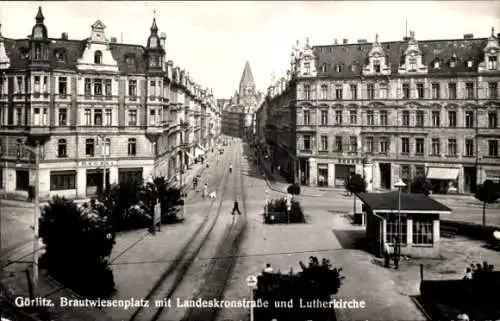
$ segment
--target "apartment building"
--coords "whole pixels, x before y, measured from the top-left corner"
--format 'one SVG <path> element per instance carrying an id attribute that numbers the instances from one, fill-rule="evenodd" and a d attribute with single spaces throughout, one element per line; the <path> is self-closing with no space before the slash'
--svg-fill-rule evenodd
<path id="1" fill-rule="evenodd" d="M 119 43 L 113 37 L 108 39 L 105 34 L 105 26 L 99 19 L 92 25 L 89 38 L 82 40 L 71 40 L 65 32 L 58 38 L 49 37 L 40 6 L 31 34 L 25 39 L 7 39 L 0 34 L 0 126 L 1 188 L 6 192 L 22 190 L 34 184 L 35 170 L 33 152 L 23 147 L 26 143 L 38 141 L 40 150 L 40 197 L 49 197 L 56 194 L 71 197 L 86 197 L 95 194 L 103 185 L 103 175 L 106 170 L 106 184 L 135 180 L 149 180 L 154 176 L 164 175 L 171 178 L 211 147 L 220 131 L 220 114 L 215 105 L 213 92 L 195 83 L 186 72 L 165 59 L 165 33 L 158 34 L 158 27 L 154 18 L 145 46 Z"/>
<path id="2" fill-rule="evenodd" d="M 500 79 L 500 58 L 499 37 L 492 28 L 489 38 L 475 38 L 470 34 L 464 35 L 463 39 L 417 41 L 414 31 L 402 41 L 379 42 L 377 35 L 373 44 L 361 39 L 356 43 L 349 43 L 345 38 L 341 44 L 311 47 L 307 41 L 303 47 L 295 46 L 292 53 L 291 72 L 269 88 L 266 101 L 261 107 L 267 110 L 266 123 L 259 125 L 272 151 L 274 162 L 299 183 L 315 186 L 342 186 L 352 171 L 365 177 L 369 189 L 391 188 L 399 178 L 407 182 L 418 176 L 425 176 L 432 181 L 436 192 L 450 191 L 473 192 L 485 179 L 500 180 L 500 155 L 498 149 L 500 134 L 498 119 L 500 115 L 499 83 Z"/>

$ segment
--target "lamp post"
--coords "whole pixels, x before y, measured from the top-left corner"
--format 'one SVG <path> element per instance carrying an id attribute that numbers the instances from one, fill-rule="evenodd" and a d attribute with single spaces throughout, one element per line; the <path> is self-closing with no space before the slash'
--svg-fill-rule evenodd
<path id="1" fill-rule="evenodd" d="M 400 179 L 395 183 L 394 187 L 398 188 L 398 214 L 397 235 L 397 253 L 395 253 L 395 267 L 397 270 L 401 252 L 401 236 L 402 232 L 401 227 L 401 194 L 402 188 L 406 187 L 406 184 Z"/>

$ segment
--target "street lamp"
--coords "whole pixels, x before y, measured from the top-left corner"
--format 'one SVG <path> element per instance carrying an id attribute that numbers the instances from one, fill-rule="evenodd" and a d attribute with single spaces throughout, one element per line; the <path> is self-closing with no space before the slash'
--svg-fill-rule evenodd
<path id="1" fill-rule="evenodd" d="M 401 252 L 401 200 L 401 194 L 402 188 L 406 187 L 406 184 L 400 179 L 395 183 L 394 187 L 398 188 L 398 215 L 397 234 L 398 238 L 397 239 L 397 253 L 395 253 L 395 268 L 398 268 L 398 264 Z"/>

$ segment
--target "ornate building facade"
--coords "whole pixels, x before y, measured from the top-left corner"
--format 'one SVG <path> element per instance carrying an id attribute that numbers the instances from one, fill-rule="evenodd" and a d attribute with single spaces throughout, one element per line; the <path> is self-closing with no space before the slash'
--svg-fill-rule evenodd
<path id="1" fill-rule="evenodd" d="M 291 55 L 291 72 L 269 88 L 266 102 L 259 107 L 266 110 L 266 122 L 258 126 L 273 150 L 272 159 L 301 184 L 313 185 L 342 186 L 352 171 L 365 176 L 369 189 L 391 188 L 399 178 L 407 182 L 418 176 L 425 176 L 432 181 L 436 192 L 444 191 L 473 192 L 485 179 L 500 180 L 499 126 L 500 108 L 499 92 L 500 68 L 498 62 L 500 58 L 499 35 L 492 30 L 489 38 L 474 38 L 471 34 L 464 35 L 463 39 L 417 41 L 414 31 L 402 41 L 379 42 L 377 35 L 373 44 L 365 41 L 311 47 L 307 41 L 303 47 L 295 46 Z"/>
<path id="2" fill-rule="evenodd" d="M 180 170 L 193 163 L 195 156 L 211 148 L 220 131 L 220 116 L 211 90 L 203 88 L 192 80 L 186 72 L 165 59 L 165 33 L 158 34 L 158 27 L 154 18 L 146 46 L 119 43 L 113 38 L 106 38 L 104 25 L 99 19 L 92 25 L 89 38 L 82 40 L 71 40 L 65 32 L 58 38 L 49 38 L 40 7 L 31 34 L 27 39 L 8 39 L 0 35 L 0 112 L 1 136 L 0 140 L 1 174 L 1 188 L 6 192 L 25 189 L 34 183 L 35 171 L 32 153 L 22 147 L 33 136 L 40 144 L 40 197 L 49 197 L 55 194 L 70 197 L 87 197 L 102 188 L 105 170 L 107 184 L 134 179 L 149 180 L 154 176 L 174 177 Z"/>
<path id="3" fill-rule="evenodd" d="M 257 91 L 250 65 L 248 60 L 245 65 L 243 73 L 240 80 L 239 89 L 229 100 L 225 106 L 222 116 L 222 132 L 229 136 L 242 137 L 255 134 L 255 112 L 263 99 L 263 95 Z"/>

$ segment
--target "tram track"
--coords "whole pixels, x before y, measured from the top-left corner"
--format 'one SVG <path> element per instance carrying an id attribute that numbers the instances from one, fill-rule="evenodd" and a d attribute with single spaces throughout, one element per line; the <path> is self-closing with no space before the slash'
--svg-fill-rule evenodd
<path id="1" fill-rule="evenodd" d="M 152 288 L 144 298 L 154 304 L 148 308 L 139 306 L 127 320 L 130 321 L 157 320 L 160 316 L 166 307 L 155 307 L 154 302 L 170 299 L 183 281 L 187 273 L 208 239 L 211 235 L 219 219 L 223 202 L 228 189 L 227 181 L 230 175 L 225 169 L 220 185 L 218 186 L 219 198 L 211 201 L 206 214 L 197 229 L 179 252 L 173 261 L 157 280 Z M 235 150 L 233 150 L 228 162 L 234 158 Z M 223 168 L 227 168 L 227 163 L 224 161 Z M 215 216 L 211 214 L 215 211 Z M 173 279 L 172 282 L 167 282 Z M 218 205 L 214 208 L 217 203 Z"/>

